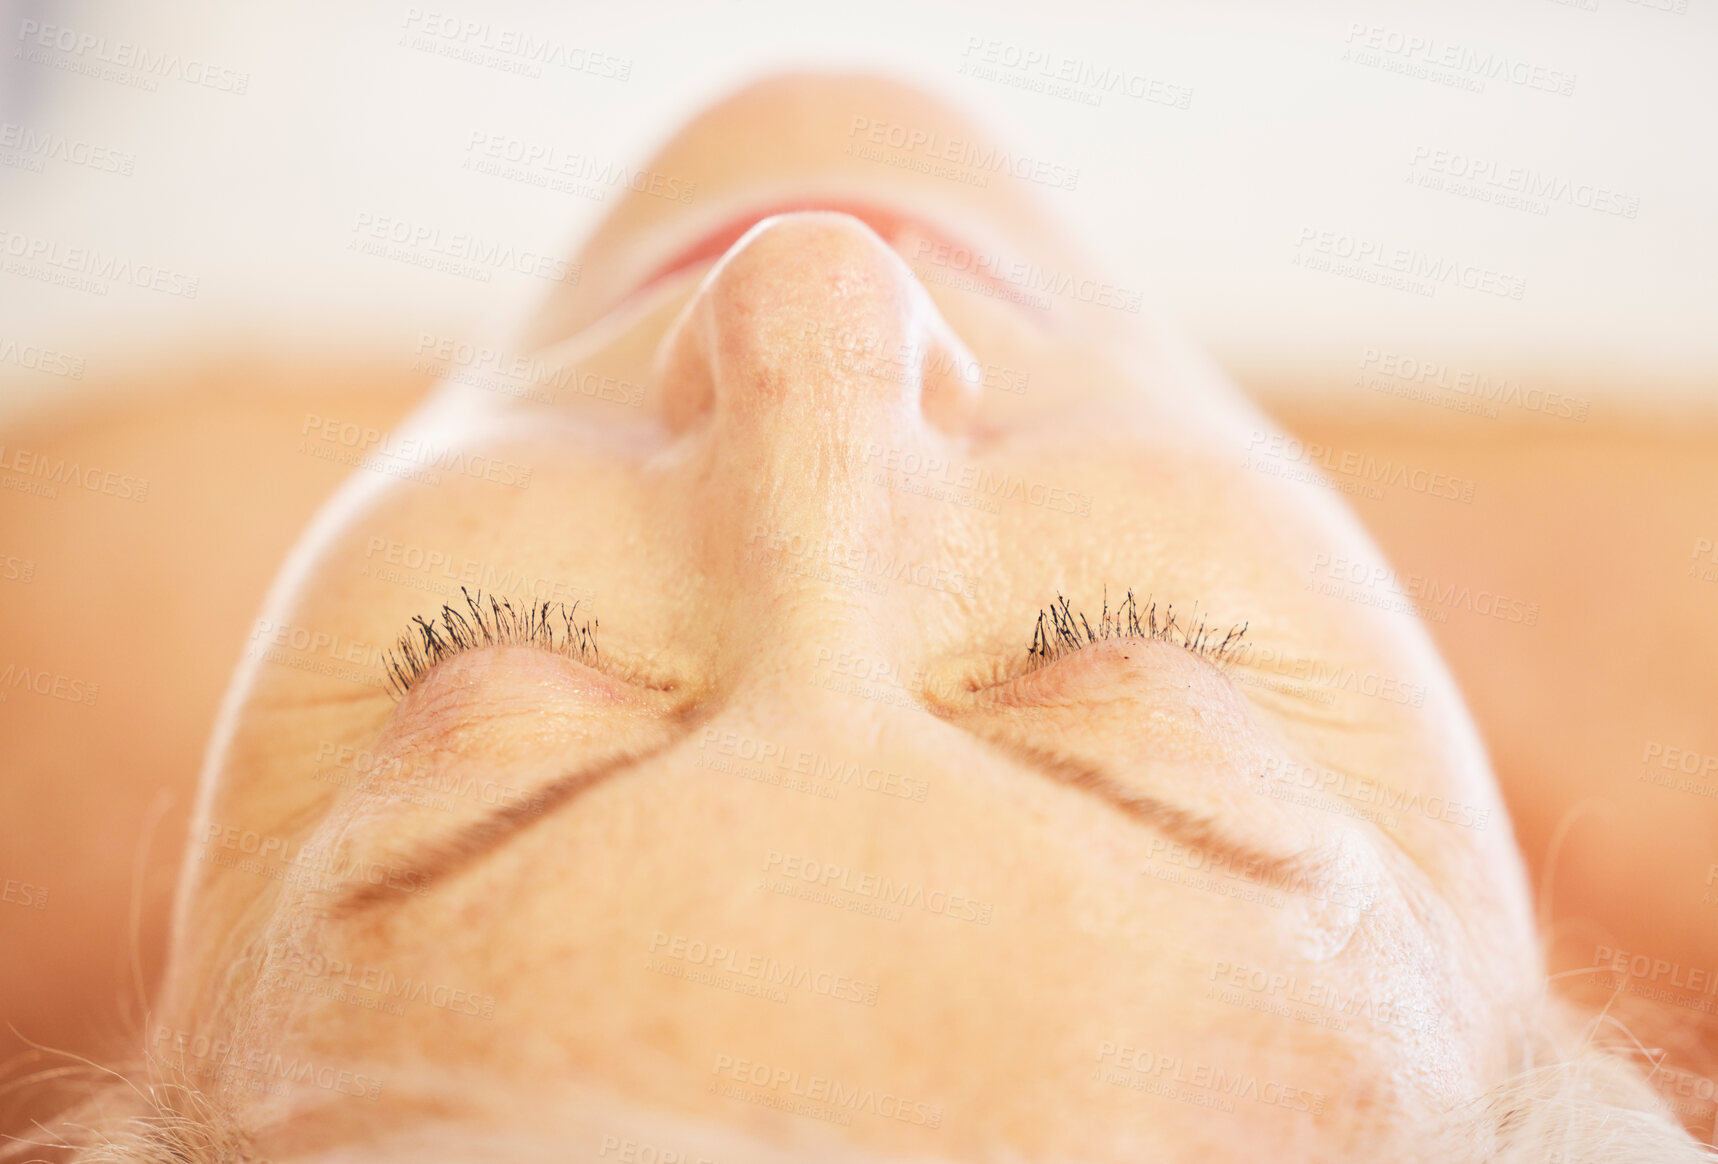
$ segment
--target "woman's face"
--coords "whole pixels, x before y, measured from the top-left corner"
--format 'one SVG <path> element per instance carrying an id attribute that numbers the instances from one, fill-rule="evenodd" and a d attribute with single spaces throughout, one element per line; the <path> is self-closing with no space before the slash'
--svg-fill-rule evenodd
<path id="1" fill-rule="evenodd" d="M 448 363 L 451 381 L 409 432 L 343 433 L 339 417 L 305 419 L 306 452 L 366 458 L 278 579 L 217 737 L 189 857 L 170 981 L 150 1042 L 265 1114 L 300 1107 L 280 1143 L 305 1149 L 435 1112 L 518 1127 L 573 1092 L 763 1138 L 913 1157 L 1212 1158 L 1324 1159 L 1476 1094 L 1504 1074 L 1512 1009 L 1538 980 L 1531 917 L 1508 822 L 1462 703 L 1416 621 L 1321 593 L 1326 568 L 1377 569 L 1378 556 L 1309 461 L 1347 469 L 1291 445 L 1156 321 L 1038 215 L 1021 179 L 971 160 L 996 146 L 929 97 L 875 80 L 784 78 L 751 88 L 700 117 L 664 148 L 583 251 L 577 280 L 518 338 L 479 351 L 425 335 L 423 357 Z M 398 701 L 383 687 L 381 650 L 406 633 L 420 648 Z M 616 1116 L 588 1125 L 606 1157 L 628 1141 L 678 1150 Z M 469 649 L 424 649 L 421 615 L 452 648 L 444 601 L 464 615 Z M 1131 589 L 1142 635 L 1102 630 Z M 1056 634 L 1050 606 L 1095 633 Z M 988 180 L 950 180 L 948 153 Z"/>

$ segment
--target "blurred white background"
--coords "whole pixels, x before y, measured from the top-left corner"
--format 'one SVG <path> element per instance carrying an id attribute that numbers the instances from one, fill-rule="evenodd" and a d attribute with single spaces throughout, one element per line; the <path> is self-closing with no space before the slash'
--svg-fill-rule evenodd
<path id="1" fill-rule="evenodd" d="M 1351 382 L 1368 348 L 1579 386 L 1584 396 L 1675 407 L 1718 401 L 1718 66 L 1715 0 L 1498 0 L 1456 3 L 952 3 L 923 0 L 593 3 L 304 0 L 296 4 L 0 0 L 0 381 L 13 408 L 109 376 L 139 355 L 249 342 L 348 348 L 409 363 L 419 333 L 470 334 L 544 293 L 544 281 L 504 269 L 483 283 L 348 250 L 360 215 L 386 216 L 516 247 L 566 254 L 606 204 L 464 169 L 473 134 L 500 134 L 619 164 L 635 164 L 687 114 L 724 90 L 771 67 L 867 67 L 914 80 L 960 101 L 1027 154 L 1079 173 L 1076 190 L 1046 189 L 1123 279 L 1183 323 L 1248 384 L 1312 393 Z M 975 41 L 1159 83 L 1155 100 L 1110 91 L 1095 105 L 963 73 Z M 1310 231 L 1480 275 L 1520 299 L 1443 281 L 1428 296 L 1295 265 Z M 161 273 L 70 287 L 55 284 L 37 259 L 78 266 L 77 251 Z M 521 38 L 587 65 L 532 64 Z"/>

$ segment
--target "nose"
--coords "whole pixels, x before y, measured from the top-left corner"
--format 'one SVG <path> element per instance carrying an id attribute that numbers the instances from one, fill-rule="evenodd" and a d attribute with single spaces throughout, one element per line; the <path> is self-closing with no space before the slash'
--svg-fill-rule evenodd
<path id="1" fill-rule="evenodd" d="M 828 645 L 829 621 L 881 623 L 889 600 L 843 562 L 897 559 L 924 541 L 929 517 L 879 480 L 881 466 L 904 457 L 946 461 L 970 423 L 978 393 L 977 363 L 940 315 L 906 263 L 868 226 L 847 214 L 808 212 L 777 216 L 755 225 L 716 265 L 663 340 L 655 368 L 667 424 L 682 438 L 709 568 L 738 575 L 737 601 L 771 607 L 753 613 L 778 632 L 800 618 L 818 621 L 817 646 Z M 849 631 L 870 638 L 870 628 L 849 627 Z"/>
<path id="2" fill-rule="evenodd" d="M 733 435 L 786 436 L 785 427 L 815 417 L 843 432 L 924 422 L 952 435 L 965 431 L 977 402 L 977 362 L 951 331 L 906 263 L 866 224 L 848 214 L 814 211 L 773 216 L 758 223 L 723 256 L 665 338 L 657 364 L 669 426 L 681 432 L 711 413 L 734 428 Z"/>

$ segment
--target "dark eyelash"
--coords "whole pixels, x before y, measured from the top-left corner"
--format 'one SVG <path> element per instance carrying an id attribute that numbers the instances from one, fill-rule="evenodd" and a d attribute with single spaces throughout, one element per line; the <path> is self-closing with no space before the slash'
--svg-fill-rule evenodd
<path id="1" fill-rule="evenodd" d="M 441 661 L 466 650 L 489 645 L 533 645 L 595 665 L 600 660 L 595 635 L 599 620 L 574 621 L 578 601 L 570 607 L 560 602 L 546 602 L 515 608 L 509 599 L 489 597 L 486 610 L 481 590 L 475 595 L 462 587 L 466 611 L 444 603 L 438 618 L 413 617 L 414 629 L 405 632 L 383 659 L 395 698 L 403 698 L 415 681 Z"/>
<path id="2" fill-rule="evenodd" d="M 1083 612 L 1073 611 L 1067 598 L 1059 593 L 1049 608 L 1040 610 L 1029 655 L 1032 667 L 1042 666 L 1099 641 L 1114 638 L 1145 638 L 1178 645 L 1218 663 L 1239 645 L 1250 623 L 1230 627 L 1220 638 L 1195 605 L 1195 621 L 1190 625 L 1179 622 L 1171 602 L 1159 617 L 1157 604 L 1149 598 L 1142 611 L 1131 588 L 1114 612 L 1109 609 L 1106 588 L 1102 612 L 1095 628 Z"/>

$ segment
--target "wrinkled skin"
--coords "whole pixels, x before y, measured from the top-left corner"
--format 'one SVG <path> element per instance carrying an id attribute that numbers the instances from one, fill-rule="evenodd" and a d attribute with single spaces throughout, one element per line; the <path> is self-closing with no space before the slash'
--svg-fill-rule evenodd
<path id="1" fill-rule="evenodd" d="M 1138 1159 L 1364 1159 L 1397 1130 L 1482 1092 L 1509 1071 L 1514 1014 L 1540 980 L 1526 889 L 1506 816 L 1462 701 L 1417 623 L 1318 595 L 1304 581 L 1317 555 L 1377 556 L 1334 492 L 1288 477 L 1271 426 L 1159 321 L 1079 292 L 1098 272 L 1005 176 L 980 190 L 846 153 L 876 123 L 977 136 L 938 102 L 882 81 L 788 77 L 747 89 L 688 125 L 649 166 L 698 184 L 690 204 L 630 193 L 581 253 L 581 278 L 500 351 L 578 374 L 551 402 L 456 382 L 376 451 L 413 439 L 480 460 L 467 472 L 360 471 L 308 532 L 277 582 L 211 750 L 153 1049 L 172 1056 L 179 1031 L 348 1070 L 355 1081 L 242 1098 L 253 1112 L 314 1108 L 276 1133 L 282 1153 L 413 1120 L 414 1103 L 480 1125 L 506 1106 L 419 1094 L 429 1068 L 485 1080 L 514 1100 L 595 1087 L 641 1107 L 774 1140 L 911 1156 Z M 465 650 L 426 669 L 397 703 L 380 684 L 380 650 L 444 600 L 418 582 L 488 569 L 520 569 L 598 623 L 595 654 L 517 643 Z M 1038 613 L 1062 593 L 1094 623 L 1129 591 L 1240 640 L 1227 651 L 1129 635 L 1033 658 Z M 1035 307 L 955 281 L 964 243 L 1076 277 Z M 761 959 L 810 971 L 766 998 Z M 386 983 L 410 977 L 434 991 L 385 1008 Z M 414 546 L 456 566 L 413 568 Z"/>

